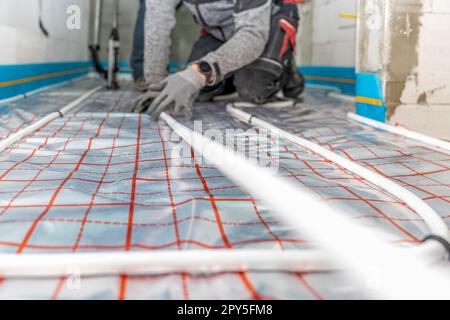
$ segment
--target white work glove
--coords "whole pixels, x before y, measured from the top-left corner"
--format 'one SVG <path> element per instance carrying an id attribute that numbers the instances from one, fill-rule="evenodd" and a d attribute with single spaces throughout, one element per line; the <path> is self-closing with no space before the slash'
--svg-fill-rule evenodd
<path id="1" fill-rule="evenodd" d="M 133 112 L 138 113 L 144 112 L 150 105 L 154 99 L 158 96 L 159 92 L 155 91 L 148 90 L 128 105 L 125 108 L 124 112 L 133 113 Z"/>
<path id="2" fill-rule="evenodd" d="M 183 110 L 187 120 L 192 120 L 194 103 L 200 91 L 205 85 L 205 79 L 192 65 L 185 70 L 177 73 L 166 78 L 164 81 L 157 85 L 148 87 L 150 92 L 159 92 L 159 95 L 153 101 L 146 112 L 151 116 L 154 121 L 158 120 L 161 113 L 168 111 L 173 115 L 177 114 L 182 110 Z"/>

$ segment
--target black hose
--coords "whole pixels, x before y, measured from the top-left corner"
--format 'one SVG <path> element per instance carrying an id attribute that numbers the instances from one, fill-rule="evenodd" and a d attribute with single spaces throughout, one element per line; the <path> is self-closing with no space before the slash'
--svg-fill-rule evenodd
<path id="1" fill-rule="evenodd" d="M 42 19 L 42 0 L 40 0 L 39 3 L 39 27 L 42 32 L 47 38 L 49 37 L 49 33 L 45 26 L 44 25 Z"/>
<path id="2" fill-rule="evenodd" d="M 107 72 L 103 67 L 101 64 L 99 56 L 100 45 L 90 45 L 89 48 L 91 55 L 92 62 L 97 73 L 101 75 L 103 78 L 107 79 Z"/>
<path id="3" fill-rule="evenodd" d="M 39 25 L 40 29 L 45 36 L 46 37 L 48 38 L 49 37 L 49 33 L 43 24 L 42 20 L 41 19 L 40 17 L 39 19 Z"/>
<path id="4" fill-rule="evenodd" d="M 432 240 L 439 242 L 444 248 L 447 252 L 448 258 L 450 261 L 450 243 L 445 239 L 439 236 L 435 235 L 430 235 L 426 237 L 425 237 L 422 242 L 424 242 Z"/>

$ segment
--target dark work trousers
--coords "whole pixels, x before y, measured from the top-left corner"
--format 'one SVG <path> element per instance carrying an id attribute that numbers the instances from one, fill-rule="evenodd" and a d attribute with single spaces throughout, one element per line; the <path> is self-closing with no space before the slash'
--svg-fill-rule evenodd
<path id="1" fill-rule="evenodd" d="M 230 75 L 227 75 L 224 80 L 215 86 L 202 89 L 198 99 L 200 101 L 208 101 L 217 96 L 238 92 L 241 99 L 247 101 L 255 103 L 264 103 L 269 101 L 282 89 L 286 92 L 285 88 L 293 83 L 297 86 L 304 86 L 303 79 L 298 80 L 300 75 L 297 72 L 293 58 L 293 52 L 290 52 L 291 57 L 290 61 L 279 74 L 274 76 L 272 72 L 266 70 L 265 66 L 254 68 L 260 61 L 268 59 L 259 59 L 253 64 L 244 67 Z M 189 62 L 199 61 L 209 53 L 218 49 L 225 42 L 223 42 L 204 32 L 194 45 L 189 58 Z M 280 41 L 276 39 L 269 39 L 269 43 L 268 48 L 270 45 L 270 41 Z M 303 87 L 301 91 L 297 90 L 296 95 L 303 91 Z"/>
<path id="2" fill-rule="evenodd" d="M 144 31 L 145 13 L 146 9 L 145 0 L 139 0 L 139 9 L 134 31 L 132 52 L 130 60 L 130 66 L 132 70 L 132 75 L 135 80 L 142 79 L 144 78 L 143 70 L 144 68 Z"/>

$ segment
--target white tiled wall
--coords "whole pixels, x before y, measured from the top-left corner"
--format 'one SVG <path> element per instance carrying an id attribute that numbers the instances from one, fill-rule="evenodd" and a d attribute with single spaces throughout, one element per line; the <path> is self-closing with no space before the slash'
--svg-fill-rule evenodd
<path id="1" fill-rule="evenodd" d="M 310 28 L 312 34 L 309 35 L 311 48 L 308 55 L 302 54 L 302 59 L 301 64 L 333 66 L 342 66 L 346 67 L 355 65 L 356 24 L 356 20 L 342 17 L 339 14 L 356 14 L 357 8 L 357 0 L 312 0 L 310 4 L 305 4 L 301 11 L 304 9 L 311 15 Z M 309 29 L 302 25 L 301 28 Z M 303 45 L 308 45 L 302 41 Z"/>
<path id="2" fill-rule="evenodd" d="M 177 23 L 173 33 L 173 37 L 171 55 L 171 61 L 182 63 L 186 62 L 194 43 L 200 35 L 200 28 L 194 22 L 192 16 L 183 6 L 177 13 Z M 120 60 L 129 60 L 131 54 L 133 42 L 133 36 L 137 14 L 139 7 L 139 0 L 119 0 L 120 10 L 120 18 L 119 16 L 121 45 L 120 56 Z M 101 32 L 101 59 L 107 59 L 107 44 L 111 29 L 112 23 L 112 10 L 114 0 L 104 0 L 103 9 L 102 27 Z M 92 5 L 91 10 L 94 10 Z"/>
<path id="3" fill-rule="evenodd" d="M 38 7 L 39 0 L 0 0 L 0 64 L 9 64 L 87 60 L 89 56 L 86 48 L 89 42 L 89 33 L 91 0 L 42 0 L 43 6 L 43 21 L 50 34 L 49 38 L 45 37 L 40 30 L 38 24 Z M 338 17 L 342 13 L 355 13 L 357 0 L 312 0 L 311 7 L 312 33 L 309 53 L 302 63 L 317 65 L 354 66 L 355 57 L 354 51 L 355 35 L 355 20 Z M 121 15 L 122 59 L 128 59 L 132 40 L 132 35 L 138 0 L 121 0 Z M 68 16 L 66 12 L 67 6 L 76 4 L 80 6 L 82 13 L 82 30 L 68 30 L 66 26 L 66 20 Z M 103 24 L 102 40 L 106 40 L 110 29 L 110 8 L 111 0 L 106 0 Z M 446 0 L 435 1 L 441 10 L 448 10 Z M 103 41 L 103 49 L 107 42 Z"/>
<path id="4" fill-rule="evenodd" d="M 132 48 L 135 23 L 139 7 L 139 0 L 119 0 L 119 8 L 120 12 L 119 19 L 119 30 L 121 47 L 120 52 L 120 60 L 128 60 L 130 56 Z M 107 60 L 107 52 L 108 40 L 112 29 L 113 13 L 114 0 L 103 0 L 102 19 L 100 39 L 101 50 L 100 55 L 102 60 Z M 94 1 L 92 1 L 91 10 L 94 11 L 95 9 Z M 91 15 L 92 19 L 93 22 L 93 15 Z"/>
<path id="5" fill-rule="evenodd" d="M 0 64 L 15 64 L 72 61 L 88 60 L 88 54 L 87 50 L 89 33 L 89 0 L 42 0 L 42 20 L 50 36 L 46 39 L 39 27 L 39 0 L 0 0 Z M 81 30 L 69 30 L 66 26 L 67 15 L 66 10 L 71 5 L 78 5 L 81 10 Z"/>

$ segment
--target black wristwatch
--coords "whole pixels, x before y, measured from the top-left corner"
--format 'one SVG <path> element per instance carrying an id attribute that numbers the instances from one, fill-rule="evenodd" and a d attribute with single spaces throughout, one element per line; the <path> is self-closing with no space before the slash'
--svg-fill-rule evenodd
<path id="1" fill-rule="evenodd" d="M 198 65 L 199 71 L 205 76 L 207 85 L 211 84 L 213 81 L 213 70 L 210 64 L 206 62 L 202 61 L 198 63 Z"/>

